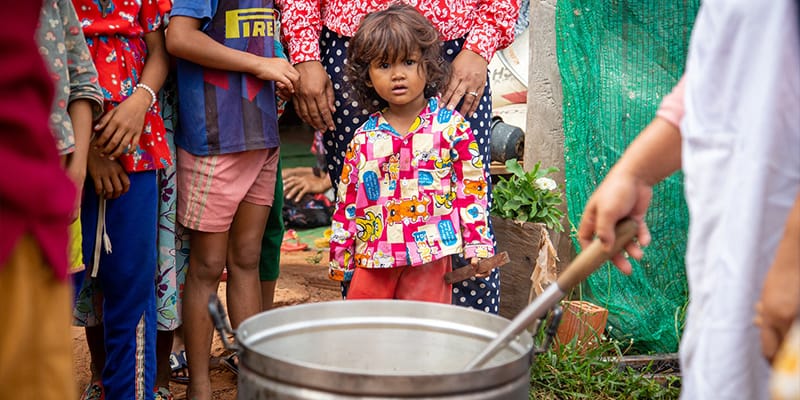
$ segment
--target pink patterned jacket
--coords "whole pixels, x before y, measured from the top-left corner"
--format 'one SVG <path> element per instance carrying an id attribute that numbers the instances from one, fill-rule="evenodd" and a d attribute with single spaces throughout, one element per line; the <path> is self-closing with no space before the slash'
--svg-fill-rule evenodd
<path id="1" fill-rule="evenodd" d="M 329 276 L 335 280 L 348 280 L 355 268 L 389 268 L 409 265 L 417 266 L 455 254 L 462 254 L 467 258 L 476 257 L 485 258 L 495 254 L 488 228 L 487 177 L 477 145 L 468 123 L 459 113 L 439 107 L 437 98 L 431 98 L 405 136 L 398 133 L 384 119 L 381 112 L 374 113 L 356 132 L 348 148 L 337 195 L 337 205 L 333 216 Z"/>
<path id="2" fill-rule="evenodd" d="M 407 0 L 436 27 L 444 41 L 452 40 L 466 36 L 465 48 L 480 55 L 489 62 L 497 50 L 509 46 L 514 38 L 514 26 L 519 10 L 519 0 Z M 313 60 L 320 60 L 319 40 L 322 25 L 343 36 L 352 37 L 363 17 L 370 12 L 387 8 L 394 0 L 277 0 L 276 2 L 282 13 L 281 21 L 285 41 L 288 45 L 289 59 L 293 64 Z"/>

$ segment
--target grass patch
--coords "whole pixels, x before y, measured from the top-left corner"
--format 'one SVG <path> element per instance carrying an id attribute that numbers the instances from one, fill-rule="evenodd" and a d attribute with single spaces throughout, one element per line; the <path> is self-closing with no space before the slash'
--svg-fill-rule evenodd
<path id="1" fill-rule="evenodd" d="M 677 399 L 679 395 L 680 377 L 668 377 L 666 383 L 663 384 L 647 377 L 652 374 L 651 366 L 646 366 L 642 369 L 635 369 L 628 367 L 621 367 L 613 360 L 622 357 L 624 351 L 615 340 L 602 340 L 596 348 L 588 349 L 582 354 L 575 346 L 574 342 L 560 347 L 554 346 L 546 352 L 535 357 L 531 370 L 531 399 L 561 400 L 572 399 L 595 399 L 599 400 L 622 399 Z"/>

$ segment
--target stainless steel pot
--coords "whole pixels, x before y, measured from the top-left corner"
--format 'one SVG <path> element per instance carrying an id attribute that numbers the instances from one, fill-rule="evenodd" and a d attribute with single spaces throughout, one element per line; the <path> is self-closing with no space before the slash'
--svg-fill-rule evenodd
<path id="1" fill-rule="evenodd" d="M 529 334 L 520 334 L 480 369 L 464 372 L 463 368 L 476 353 L 487 346 L 509 322 L 505 318 L 466 308 L 440 304 L 394 300 L 361 300 L 315 303 L 281 308 L 258 314 L 246 320 L 238 327 L 235 337 L 240 357 L 238 389 L 238 399 L 434 399 L 441 400 L 504 399 L 529 399 L 529 369 L 534 341 Z M 216 315 L 217 324 L 225 319 Z"/>
<path id="2" fill-rule="evenodd" d="M 624 220 L 617 225 L 615 242 L 609 252 L 597 239 L 580 253 L 556 281 L 512 320 L 471 309 L 441 304 L 394 300 L 358 300 L 314 303 L 277 309 L 255 315 L 239 325 L 234 344 L 226 342 L 226 346 L 239 352 L 238 398 L 245 400 L 279 399 L 283 400 L 410 399 L 460 400 L 521 400 L 529 398 L 529 368 L 534 350 L 532 337 L 524 329 L 542 319 L 570 289 L 582 281 L 613 254 L 617 254 L 635 235 L 638 226 L 633 220 Z M 208 308 L 222 337 L 231 332 L 220 303 L 213 295 Z M 552 337 L 561 317 L 557 309 L 552 315 L 547 337 Z M 550 345 L 546 342 L 538 352 Z"/>

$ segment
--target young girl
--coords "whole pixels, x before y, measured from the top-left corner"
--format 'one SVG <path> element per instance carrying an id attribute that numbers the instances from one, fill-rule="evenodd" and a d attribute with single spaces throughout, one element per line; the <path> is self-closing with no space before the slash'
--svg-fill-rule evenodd
<path id="1" fill-rule="evenodd" d="M 460 114 L 441 105 L 435 93 L 445 86 L 448 66 L 440 62 L 441 44 L 437 30 L 412 7 L 396 3 L 385 10 L 367 15 L 351 40 L 348 52 L 347 79 L 358 102 L 374 113 L 355 133 L 346 153 L 332 226 L 330 278 L 345 281 L 352 276 L 347 299 L 391 298 L 450 303 L 452 287 L 444 282 L 444 274 L 451 269 L 451 254 L 462 254 L 473 263 L 494 253 L 488 228 L 487 179 L 480 157 L 472 156 L 477 146 L 468 124 Z"/>
<path id="2" fill-rule="evenodd" d="M 89 55 L 89 51 L 74 8 L 70 0 L 45 0 L 41 11 L 37 33 L 37 43 L 43 58 L 48 66 L 56 88 L 52 110 L 49 121 L 63 165 L 78 190 L 74 220 L 70 227 L 70 245 L 69 249 L 70 273 L 78 273 L 84 270 L 81 229 L 79 214 L 81 194 L 86 176 L 87 159 L 89 144 L 92 134 L 92 122 L 102 111 L 103 95 L 98 84 L 97 72 Z"/>
<path id="3" fill-rule="evenodd" d="M 275 56 L 274 42 L 277 34 L 272 0 L 223 0 L 217 1 L 175 0 L 171 15 L 167 41 L 170 52 L 178 58 L 179 128 L 176 137 L 178 148 L 178 192 L 177 221 L 190 231 L 190 255 L 183 300 L 184 335 L 190 379 L 187 395 L 189 399 L 209 400 L 211 396 L 209 365 L 212 326 L 207 307 L 210 294 L 216 293 L 223 268 L 227 268 L 228 304 L 232 326 L 261 310 L 259 274 L 259 255 L 266 223 L 273 202 L 279 153 L 279 144 L 275 90 L 284 88 L 291 93 L 299 75 L 288 62 Z"/>
<path id="4" fill-rule="evenodd" d="M 109 0 L 73 0 L 103 90 L 105 115 L 96 122 L 88 160 L 88 170 L 91 181 L 85 187 L 81 217 L 84 238 L 83 251 L 89 279 L 85 282 L 76 307 L 76 318 L 87 326 L 87 337 L 92 351 L 93 367 L 102 368 L 102 380 L 93 370 L 93 382 L 84 394 L 85 398 L 136 399 L 152 398 L 156 368 L 155 351 L 156 327 L 155 289 L 158 188 L 156 171 L 170 164 L 171 160 L 156 96 L 166 78 L 168 63 L 161 26 L 162 18 L 156 0 L 129 1 Z M 102 297 L 95 294 L 102 289 Z"/>

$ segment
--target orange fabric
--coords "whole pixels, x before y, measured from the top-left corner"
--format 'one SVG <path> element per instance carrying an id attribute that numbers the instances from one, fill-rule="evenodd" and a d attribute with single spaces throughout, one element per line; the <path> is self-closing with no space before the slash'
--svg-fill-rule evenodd
<path id="1" fill-rule="evenodd" d="M 356 268 L 347 293 L 347 300 L 360 299 L 395 299 L 424 301 L 451 304 L 452 286 L 444 282 L 444 274 L 451 271 L 451 257 L 445 257 L 436 261 L 418 266 L 406 266 L 390 268 Z"/>
<path id="2" fill-rule="evenodd" d="M 0 315 L 0 388 L 0 399 L 22 399 L 55 400 L 69 399 L 77 397 L 72 355 L 71 330 L 71 290 L 69 282 L 56 279 L 51 268 L 46 264 L 39 245 L 30 235 L 24 235 L 18 242 L 6 264 L 0 270 L 0 304 L 6 305 Z"/>

